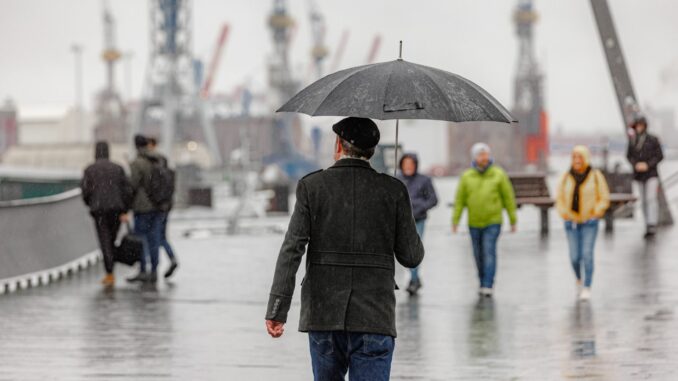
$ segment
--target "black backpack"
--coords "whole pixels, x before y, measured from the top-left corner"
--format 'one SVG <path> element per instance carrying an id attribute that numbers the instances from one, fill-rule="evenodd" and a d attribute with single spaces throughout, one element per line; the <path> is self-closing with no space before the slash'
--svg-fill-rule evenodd
<path id="1" fill-rule="evenodd" d="M 165 160 L 153 158 L 149 158 L 151 165 L 151 175 L 149 181 L 147 192 L 150 200 L 156 207 L 162 207 L 171 205 L 175 189 L 175 171 L 169 168 Z"/>

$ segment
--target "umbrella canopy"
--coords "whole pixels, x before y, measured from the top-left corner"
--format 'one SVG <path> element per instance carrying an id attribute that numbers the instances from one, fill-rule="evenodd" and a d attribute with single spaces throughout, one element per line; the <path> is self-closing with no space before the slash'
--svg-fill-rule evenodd
<path id="1" fill-rule="evenodd" d="M 297 112 L 315 116 L 354 116 L 381 120 L 398 119 L 425 119 L 458 122 L 481 121 L 491 121 L 509 123 L 516 121 L 507 109 L 486 91 L 471 81 L 453 73 L 397 59 L 393 61 L 367 65 L 346 69 L 329 75 L 311 84 L 293 97 L 277 111 L 282 112 Z"/>

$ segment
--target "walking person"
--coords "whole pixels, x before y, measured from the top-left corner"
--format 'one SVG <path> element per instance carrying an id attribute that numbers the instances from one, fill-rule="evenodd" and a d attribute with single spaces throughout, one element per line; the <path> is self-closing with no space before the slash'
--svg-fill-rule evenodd
<path id="1" fill-rule="evenodd" d="M 148 282 L 153 283 L 157 281 L 157 273 L 161 223 L 163 214 L 159 207 L 151 200 L 151 195 L 153 166 L 157 159 L 148 151 L 148 141 L 146 137 L 136 134 L 134 141 L 137 152 L 137 156 L 130 166 L 131 172 L 130 181 L 135 194 L 132 204 L 132 210 L 134 214 L 134 233 L 142 238 L 144 245 L 144 252 L 140 261 L 140 271 L 136 276 L 126 279 L 131 282 Z M 149 260 L 151 268 L 147 273 Z"/>
<path id="2" fill-rule="evenodd" d="M 342 120 L 332 127 L 337 136 L 334 155 L 335 164 L 328 169 L 311 173 L 299 181 L 296 189 L 297 201 L 278 258 L 266 314 L 266 330 L 275 339 L 283 334 L 296 282 L 295 277 L 302 257 L 306 251 L 306 275 L 302 281 L 299 331 L 308 333 L 314 380 L 343 380 L 348 370 L 351 381 L 377 381 L 389 379 L 396 335 L 395 322 L 395 260 L 407 268 L 417 267 L 424 257 L 424 249 L 417 233 L 407 190 L 403 183 L 391 176 L 378 173 L 368 164 L 380 137 L 377 125 L 369 119 L 350 117 Z"/>
<path id="3" fill-rule="evenodd" d="M 567 237 L 571 262 L 576 277 L 580 300 L 588 300 L 591 296 L 591 287 L 594 268 L 594 249 L 598 230 L 599 220 L 603 218 L 609 206 L 609 189 L 604 176 L 599 170 L 591 168 L 589 149 L 584 146 L 575 146 L 572 152 L 572 161 L 570 170 L 564 174 L 558 184 L 556 203 L 557 210 L 565 222 L 565 229 Z"/>
<path id="4" fill-rule="evenodd" d="M 402 157 L 399 163 L 400 173 L 398 177 L 407 187 L 413 211 L 413 215 L 415 220 L 415 225 L 420 238 L 423 242 L 423 237 L 428 211 L 436 206 L 438 202 L 437 195 L 430 177 L 419 173 L 419 164 L 417 155 L 413 153 L 406 153 Z M 419 274 L 419 266 L 410 270 L 411 274 L 411 279 L 406 291 L 411 295 L 416 295 L 418 291 L 422 286 L 421 280 Z"/>
<path id="5" fill-rule="evenodd" d="M 497 243 L 501 230 L 503 219 L 503 209 L 507 212 L 511 228 L 511 232 L 515 232 L 517 220 L 515 198 L 513 188 L 507 174 L 498 166 L 494 164 L 489 146 L 484 143 L 475 143 L 471 149 L 472 167 L 462 174 L 457 190 L 452 221 L 452 232 L 456 233 L 464 209 L 468 210 L 468 222 L 473 251 L 480 284 L 479 295 L 492 297 L 497 263 Z"/>
<path id="6" fill-rule="evenodd" d="M 130 206 L 132 197 L 132 188 L 122 167 L 109 161 L 109 146 L 107 142 L 100 141 L 95 144 L 95 162 L 85 169 L 81 183 L 82 196 L 85 203 L 88 207 L 95 224 L 100 247 L 103 257 L 106 274 L 102 282 L 103 286 L 111 287 L 115 284 L 114 271 L 114 262 L 115 242 L 121 221 Z"/>
<path id="7" fill-rule="evenodd" d="M 627 152 L 627 158 L 632 165 L 634 173 L 634 179 L 638 184 L 642 201 L 642 205 L 646 226 L 645 238 L 652 238 L 656 233 L 659 217 L 659 207 L 658 198 L 659 188 L 658 165 L 663 159 L 663 152 L 659 139 L 655 136 L 647 133 L 648 123 L 645 117 L 639 117 L 634 120 L 632 127 L 635 133 L 629 141 Z"/>
<path id="8" fill-rule="evenodd" d="M 178 262 L 174 251 L 167 238 L 167 227 L 169 218 L 169 214 L 173 206 L 172 200 L 159 206 L 162 214 L 160 225 L 160 234 L 159 247 L 164 249 L 170 261 L 170 265 L 164 275 L 165 279 L 172 276 L 178 267 Z M 156 158 L 160 160 L 161 165 L 168 169 L 168 159 L 157 151 L 157 139 L 153 137 L 147 137 L 149 154 L 153 154 Z"/>

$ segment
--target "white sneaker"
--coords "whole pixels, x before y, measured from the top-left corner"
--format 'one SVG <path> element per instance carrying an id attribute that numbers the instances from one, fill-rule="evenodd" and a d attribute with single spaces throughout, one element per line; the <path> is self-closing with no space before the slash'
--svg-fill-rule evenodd
<path id="1" fill-rule="evenodd" d="M 591 289 L 588 287 L 584 287 L 581 291 L 579 295 L 579 299 L 583 301 L 586 301 L 591 299 Z"/>
<path id="2" fill-rule="evenodd" d="M 493 293 L 493 289 L 491 288 L 489 288 L 481 287 L 479 291 L 480 296 L 491 297 Z"/>

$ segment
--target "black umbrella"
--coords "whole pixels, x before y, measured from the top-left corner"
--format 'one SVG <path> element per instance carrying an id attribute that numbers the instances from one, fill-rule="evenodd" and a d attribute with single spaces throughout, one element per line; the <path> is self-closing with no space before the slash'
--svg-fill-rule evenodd
<path id="1" fill-rule="evenodd" d="M 488 121 L 511 123 L 516 121 L 507 109 L 486 91 L 474 83 L 458 75 L 438 69 L 405 61 L 400 58 L 393 61 L 367 65 L 346 69 L 326 76 L 303 89 L 282 106 L 277 112 L 298 112 L 314 116 L 347 116 L 362 117 L 383 120 L 396 120 L 396 159 L 397 155 L 399 119 L 424 119 L 457 122 Z"/>

